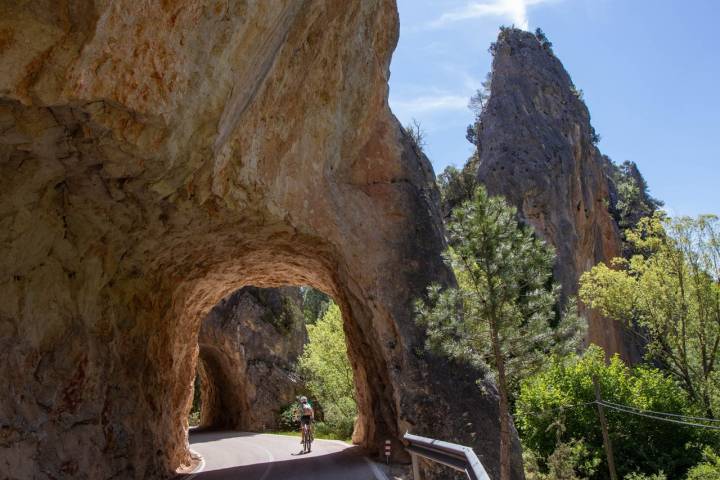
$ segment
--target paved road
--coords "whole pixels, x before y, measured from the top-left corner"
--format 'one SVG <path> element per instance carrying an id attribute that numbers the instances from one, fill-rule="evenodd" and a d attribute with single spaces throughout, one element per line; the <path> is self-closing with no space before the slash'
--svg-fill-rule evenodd
<path id="1" fill-rule="evenodd" d="M 205 464 L 201 471 L 192 475 L 192 480 L 230 479 L 247 480 L 387 480 L 380 468 L 366 459 L 358 448 L 337 441 L 315 440 L 311 453 L 301 454 L 300 438 L 278 435 L 231 432 L 200 432 L 190 434 L 191 449 L 203 455 Z"/>

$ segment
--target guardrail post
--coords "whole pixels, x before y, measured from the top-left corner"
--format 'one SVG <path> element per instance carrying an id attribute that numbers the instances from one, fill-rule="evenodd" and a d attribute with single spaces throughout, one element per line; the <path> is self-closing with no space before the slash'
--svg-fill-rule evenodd
<path id="1" fill-rule="evenodd" d="M 421 480 L 421 473 L 419 467 L 419 463 L 418 456 L 415 454 L 411 454 L 412 463 L 413 477 L 414 480 Z"/>

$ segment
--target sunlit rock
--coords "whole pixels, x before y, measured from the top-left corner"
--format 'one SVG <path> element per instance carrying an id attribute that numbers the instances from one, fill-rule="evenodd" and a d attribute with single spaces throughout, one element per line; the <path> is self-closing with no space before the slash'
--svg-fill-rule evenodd
<path id="1" fill-rule="evenodd" d="M 188 459 L 187 426 L 201 321 L 223 297 L 244 286 L 310 285 L 331 294 L 342 309 L 360 411 L 354 441 L 375 452 L 390 438 L 400 454 L 399 439 L 406 430 L 473 444 L 491 473 L 497 468 L 497 407 L 492 385 L 484 393 L 474 384 L 478 374 L 424 354 L 422 332 L 413 321 L 413 303 L 432 281 L 451 281 L 439 255 L 444 245 L 430 163 L 412 149 L 387 105 L 390 56 L 398 37 L 398 17 L 392 0 L 224 2 L 187 0 L 147 2 L 3 2 L 0 9 L 0 354 L 0 472 L 18 478 L 163 478 Z"/>

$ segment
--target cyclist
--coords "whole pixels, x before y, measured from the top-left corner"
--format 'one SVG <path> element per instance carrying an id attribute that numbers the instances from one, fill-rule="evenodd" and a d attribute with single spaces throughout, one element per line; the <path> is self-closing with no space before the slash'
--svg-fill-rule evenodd
<path id="1" fill-rule="evenodd" d="M 312 406 L 308 400 L 304 395 L 299 398 L 298 412 L 300 420 L 301 426 L 302 431 L 304 432 L 307 425 L 307 430 L 311 437 L 312 440 L 312 423 L 314 420 L 314 410 Z M 304 444 L 304 437 L 301 437 L 301 444 Z"/>

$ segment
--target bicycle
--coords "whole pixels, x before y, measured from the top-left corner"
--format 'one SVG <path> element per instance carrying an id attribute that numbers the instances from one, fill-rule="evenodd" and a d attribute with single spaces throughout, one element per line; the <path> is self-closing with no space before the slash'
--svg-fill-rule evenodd
<path id="1" fill-rule="evenodd" d="M 302 423 L 302 437 L 303 453 L 307 453 L 311 452 L 311 446 L 313 439 L 312 429 L 310 424 Z"/>

